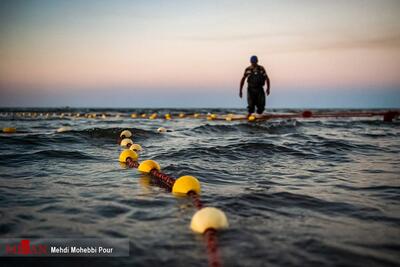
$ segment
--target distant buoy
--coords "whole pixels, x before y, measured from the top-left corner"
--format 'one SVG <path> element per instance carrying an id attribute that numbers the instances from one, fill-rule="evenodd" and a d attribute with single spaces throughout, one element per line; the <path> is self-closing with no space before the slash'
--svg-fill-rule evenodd
<path id="1" fill-rule="evenodd" d="M 57 129 L 57 132 L 62 133 L 60 132 L 65 132 L 73 130 L 72 129 L 72 128 L 68 126 L 64 126 L 66 127 L 61 127 Z"/>
<path id="2" fill-rule="evenodd" d="M 202 234 L 206 232 L 208 229 L 212 229 L 217 230 L 229 228 L 229 224 L 226 216 L 224 212 L 219 209 L 212 207 L 206 207 L 196 212 L 192 218 L 190 227 L 194 232 Z"/>
<path id="3" fill-rule="evenodd" d="M 254 115 L 250 115 L 248 118 L 249 121 L 255 121 L 256 117 Z"/>
<path id="4" fill-rule="evenodd" d="M 393 111 L 389 111 L 385 113 L 383 119 L 386 122 L 392 122 L 393 120 L 394 119 L 399 116 L 399 112 Z"/>
<path id="5" fill-rule="evenodd" d="M 136 113 L 132 113 L 131 116 L 131 118 L 137 118 L 137 114 Z"/>
<path id="6" fill-rule="evenodd" d="M 108 117 L 104 114 L 102 114 L 101 118 L 104 119 L 106 119 Z"/>
<path id="7" fill-rule="evenodd" d="M 120 145 L 121 147 L 125 148 L 129 148 L 133 143 L 133 141 L 132 140 L 128 138 L 125 138 L 121 140 Z"/>
<path id="8" fill-rule="evenodd" d="M 136 144 L 132 144 L 129 148 L 129 149 L 134 151 L 137 152 L 141 151 L 143 150 L 141 146 L 142 145 Z"/>
<path id="9" fill-rule="evenodd" d="M 121 132 L 120 135 L 121 138 L 129 138 L 133 135 L 132 134 L 129 130 L 125 130 Z"/>
<path id="10" fill-rule="evenodd" d="M 207 120 L 213 120 L 217 118 L 217 115 L 215 114 L 208 114 L 207 116 Z"/>
<path id="11" fill-rule="evenodd" d="M 179 118 L 184 118 L 185 117 L 185 113 L 180 113 L 179 116 Z"/>
<path id="12" fill-rule="evenodd" d="M 307 110 L 306 110 L 302 113 L 302 117 L 305 118 L 309 118 L 313 116 L 313 113 L 311 111 Z"/>
<path id="13" fill-rule="evenodd" d="M 12 127 L 6 127 L 4 128 L 3 129 L 3 133 L 15 133 L 16 132 L 16 128 Z"/>
<path id="14" fill-rule="evenodd" d="M 167 132 L 167 129 L 163 127 L 159 127 L 157 130 L 158 133 L 162 133 Z"/>

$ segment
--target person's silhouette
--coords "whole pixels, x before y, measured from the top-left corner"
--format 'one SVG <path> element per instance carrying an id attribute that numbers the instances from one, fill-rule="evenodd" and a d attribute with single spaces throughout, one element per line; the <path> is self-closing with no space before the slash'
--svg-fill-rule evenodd
<path id="1" fill-rule="evenodd" d="M 242 92 L 245 80 L 247 79 L 248 87 L 247 96 L 248 108 L 247 106 L 249 115 L 255 112 L 255 107 L 257 107 L 257 114 L 262 114 L 265 108 L 265 95 L 263 87 L 266 83 L 266 92 L 268 96 L 270 93 L 270 81 L 268 76 L 263 66 L 258 65 L 258 60 L 257 56 L 252 56 L 250 59 L 251 65 L 245 69 L 245 71 L 240 83 L 240 88 L 239 95 L 242 99 Z"/>

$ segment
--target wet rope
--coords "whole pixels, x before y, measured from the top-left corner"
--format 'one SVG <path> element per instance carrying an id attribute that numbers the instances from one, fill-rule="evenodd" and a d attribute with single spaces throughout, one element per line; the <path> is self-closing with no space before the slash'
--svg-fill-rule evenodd
<path id="1" fill-rule="evenodd" d="M 136 168 L 136 170 L 139 166 L 139 163 L 137 161 L 133 161 L 131 158 L 127 158 L 126 161 L 126 165 L 131 168 Z"/>
<path id="2" fill-rule="evenodd" d="M 152 169 L 150 172 L 150 173 L 153 177 L 157 178 L 165 184 L 168 188 L 172 190 L 173 184 L 175 183 L 175 179 L 168 175 L 160 172 L 156 169 Z"/>
<path id="3" fill-rule="evenodd" d="M 208 256 L 209 266 L 214 267 L 222 267 L 219 256 L 217 238 L 216 234 L 216 230 L 212 229 L 208 229 L 204 234 L 204 237 L 207 244 Z"/>
<path id="4" fill-rule="evenodd" d="M 202 207 L 203 209 L 203 205 L 198 194 L 197 195 L 194 191 L 190 191 L 188 194 L 192 199 L 194 205 L 199 211 Z"/>

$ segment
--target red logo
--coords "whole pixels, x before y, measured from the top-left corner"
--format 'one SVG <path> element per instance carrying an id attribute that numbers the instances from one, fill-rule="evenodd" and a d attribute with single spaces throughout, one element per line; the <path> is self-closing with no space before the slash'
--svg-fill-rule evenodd
<path id="1" fill-rule="evenodd" d="M 43 255 L 48 254 L 47 247 L 47 245 L 40 244 L 38 245 L 30 245 L 30 240 L 20 240 L 22 241 L 18 244 L 6 244 L 6 254 L 9 255 Z"/>

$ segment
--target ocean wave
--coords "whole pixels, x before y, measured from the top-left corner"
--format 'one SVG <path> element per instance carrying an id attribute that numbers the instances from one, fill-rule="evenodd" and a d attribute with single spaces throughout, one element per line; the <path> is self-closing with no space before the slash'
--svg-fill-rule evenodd
<path id="1" fill-rule="evenodd" d="M 201 134 L 217 133 L 238 132 L 258 132 L 276 134 L 281 134 L 295 132 L 297 127 L 302 124 L 295 120 L 285 120 L 283 121 L 268 122 L 264 122 L 248 123 L 250 122 L 243 123 L 221 124 L 207 124 L 195 127 L 190 131 Z"/>
<path id="2" fill-rule="evenodd" d="M 221 197 L 217 200 L 232 212 L 247 216 L 262 216 L 268 218 L 274 213 L 290 217 L 297 216 L 304 213 L 303 211 L 314 212 L 323 214 L 327 216 L 342 216 L 355 218 L 361 220 L 381 221 L 382 222 L 395 225 L 400 223 L 400 218 L 395 216 L 391 216 L 384 213 L 379 209 L 371 207 L 358 205 L 354 203 L 335 201 L 330 201 L 311 196 L 286 192 L 253 192 L 249 194 L 242 194 L 233 198 Z M 293 210 L 294 207 L 297 211 Z"/>
<path id="3" fill-rule="evenodd" d="M 290 155 L 302 157 L 308 157 L 313 155 L 302 152 L 301 150 L 284 145 L 280 145 L 272 143 L 256 142 L 242 142 L 226 145 L 219 145 L 206 147 L 202 146 L 196 147 L 198 146 L 171 149 L 163 153 L 159 153 L 155 158 L 174 158 L 178 159 L 183 157 L 186 159 L 192 159 L 207 158 L 214 159 L 223 157 L 230 160 L 238 160 L 244 157 L 253 157 L 255 154 L 258 157 L 280 153 L 287 155 Z"/>
<path id="4" fill-rule="evenodd" d="M 132 132 L 133 133 L 135 138 L 147 138 L 161 136 L 154 131 L 153 131 L 137 128 L 126 128 L 113 127 L 109 128 L 92 128 L 81 130 L 73 130 L 68 132 L 58 133 L 61 134 L 68 134 L 79 135 L 92 138 L 110 138 L 117 139 L 122 131 L 124 130 L 128 130 Z"/>
<path id="5" fill-rule="evenodd" d="M 92 156 L 86 153 L 80 151 L 56 150 L 43 150 L 35 152 L 17 153 L 4 154 L 0 155 L 0 162 L 6 165 L 9 165 L 14 163 L 21 164 L 25 162 L 34 162 L 45 159 L 58 159 L 81 160 L 92 160 L 99 159 L 98 155 Z"/>

